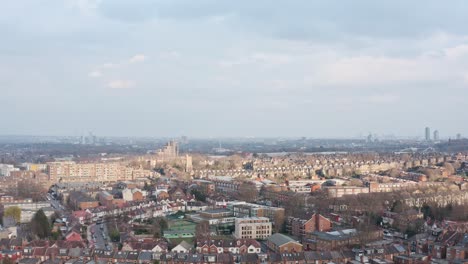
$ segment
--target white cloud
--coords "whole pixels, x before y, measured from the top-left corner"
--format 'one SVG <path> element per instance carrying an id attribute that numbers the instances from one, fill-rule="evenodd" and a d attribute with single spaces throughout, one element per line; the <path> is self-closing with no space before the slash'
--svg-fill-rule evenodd
<path id="1" fill-rule="evenodd" d="M 65 3 L 74 8 L 77 8 L 82 14 L 87 15 L 94 13 L 97 9 L 102 1 L 103 0 L 66 0 L 68 1 Z"/>
<path id="2" fill-rule="evenodd" d="M 166 52 L 163 52 L 159 54 L 159 57 L 165 59 L 173 59 L 171 58 L 176 59 L 178 58 L 182 55 L 179 52 L 175 51 L 170 51 Z"/>
<path id="3" fill-rule="evenodd" d="M 468 55 L 468 45 L 464 44 L 463 45 L 459 45 L 454 47 L 448 48 L 443 51 L 445 51 L 445 55 L 450 59 L 460 59 Z"/>
<path id="4" fill-rule="evenodd" d="M 110 63 L 104 63 L 101 67 L 101 68 L 106 69 L 110 69 L 119 67 L 121 65 L 118 63 L 114 63 L 108 62 Z"/>
<path id="5" fill-rule="evenodd" d="M 131 58 L 130 58 L 129 62 L 132 63 L 142 62 L 146 60 L 148 58 L 144 55 L 142 54 L 138 54 L 136 55 Z"/>
<path id="6" fill-rule="evenodd" d="M 271 53 L 255 52 L 248 56 L 242 57 L 237 59 L 227 60 L 223 60 L 219 62 L 219 66 L 224 67 L 229 67 L 249 65 L 253 65 L 255 64 L 268 67 L 277 66 L 287 64 L 293 61 L 292 55 L 291 57 L 290 55 Z"/>
<path id="7" fill-rule="evenodd" d="M 463 74 L 461 65 L 466 61 L 460 57 L 464 49 L 436 56 L 432 54 L 440 54 L 440 52 L 434 51 L 425 52 L 418 56 L 404 58 L 393 56 L 343 56 L 337 59 L 332 59 L 320 62 L 320 66 L 311 75 L 307 77 L 307 82 L 316 85 L 335 85 L 339 86 L 362 85 L 366 86 L 379 85 L 385 85 L 403 83 L 452 82 L 462 81 Z"/>
<path id="8" fill-rule="evenodd" d="M 135 84 L 135 82 L 130 80 L 112 80 L 107 83 L 107 87 L 113 89 L 125 89 L 133 87 Z"/>
<path id="9" fill-rule="evenodd" d="M 368 103 L 379 104 L 391 104 L 396 102 L 400 99 L 399 96 L 391 94 L 383 94 L 381 95 L 373 95 L 365 97 L 363 101 Z"/>
<path id="10" fill-rule="evenodd" d="M 93 78 L 97 78 L 102 76 L 102 72 L 98 70 L 97 70 L 90 72 L 88 76 Z"/>

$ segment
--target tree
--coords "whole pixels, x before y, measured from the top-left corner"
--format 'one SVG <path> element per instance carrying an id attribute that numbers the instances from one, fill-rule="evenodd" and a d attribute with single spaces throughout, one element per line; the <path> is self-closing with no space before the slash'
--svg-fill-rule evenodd
<path id="1" fill-rule="evenodd" d="M 152 227 L 152 231 L 154 238 L 161 238 L 163 235 L 164 229 L 165 231 L 168 227 L 168 224 L 165 218 L 161 217 L 157 217 L 153 220 Z"/>
<path id="2" fill-rule="evenodd" d="M 387 173 L 389 176 L 394 178 L 399 176 L 400 175 L 400 171 L 398 169 L 394 168 L 393 168 L 388 171 L 387 172 Z"/>
<path id="3" fill-rule="evenodd" d="M 204 202 L 206 201 L 206 195 L 199 190 L 197 189 L 192 189 L 191 192 L 191 194 L 195 196 L 195 199 L 199 201 Z"/>
<path id="4" fill-rule="evenodd" d="M 409 209 L 406 205 L 399 200 L 397 200 L 392 204 L 391 211 L 397 213 L 401 213 L 406 210 Z"/>
<path id="5" fill-rule="evenodd" d="M 284 212 L 280 211 L 277 211 L 274 216 L 274 230 L 272 230 L 276 233 L 279 233 L 283 231 L 284 228 L 285 218 Z"/>
<path id="6" fill-rule="evenodd" d="M 22 198 L 32 198 L 33 200 L 34 201 L 38 201 L 42 199 L 47 190 L 42 186 L 35 181 L 31 180 L 22 180 L 17 183 L 17 188 L 12 190 L 15 196 L 18 196 Z"/>
<path id="7" fill-rule="evenodd" d="M 259 192 L 256 187 L 253 183 L 245 182 L 239 186 L 238 197 L 236 198 L 249 202 L 253 202 L 258 198 Z"/>
<path id="8" fill-rule="evenodd" d="M 61 238 L 61 236 L 59 232 L 51 232 L 51 240 L 55 241 L 60 239 L 58 238 Z"/>
<path id="9" fill-rule="evenodd" d="M 15 264 L 15 262 L 10 258 L 11 257 L 5 256 L 2 261 L 2 264 Z"/>
<path id="10" fill-rule="evenodd" d="M 31 229 L 32 233 L 36 235 L 40 238 L 43 239 L 49 237 L 51 234 L 51 228 L 47 217 L 42 209 L 41 209 L 36 212 L 36 213 L 31 221 Z"/>
<path id="11" fill-rule="evenodd" d="M 444 169 L 445 168 L 449 175 L 451 175 L 455 174 L 455 170 L 454 166 L 450 163 L 449 162 L 445 162 L 443 165 Z"/>
<path id="12" fill-rule="evenodd" d="M 440 178 L 441 176 L 440 172 L 437 170 L 430 168 L 425 168 L 420 170 L 420 172 L 424 174 L 428 177 L 430 181 L 434 181 Z"/>
<path id="13" fill-rule="evenodd" d="M 4 215 L 6 217 L 11 217 L 18 223 L 20 222 L 21 218 L 21 209 L 17 206 L 11 206 L 13 207 L 9 207 L 5 210 Z"/>
<path id="14" fill-rule="evenodd" d="M 242 165 L 242 166 L 244 170 L 252 171 L 254 169 L 253 162 L 247 162 Z"/>
<path id="15" fill-rule="evenodd" d="M 197 240 L 201 240 L 210 239 L 211 236 L 210 231 L 210 226 L 208 221 L 202 221 L 196 225 L 195 235 Z"/>
<path id="16" fill-rule="evenodd" d="M 118 230 L 114 229 L 109 233 L 109 236 L 112 242 L 119 242 L 120 240 L 120 234 Z"/>
<path id="17" fill-rule="evenodd" d="M 305 195 L 298 193 L 296 193 L 288 198 L 285 202 L 284 206 L 285 210 L 285 214 L 287 218 L 288 217 L 291 216 L 300 218 L 305 217 L 304 213 L 306 212 L 305 207 Z"/>

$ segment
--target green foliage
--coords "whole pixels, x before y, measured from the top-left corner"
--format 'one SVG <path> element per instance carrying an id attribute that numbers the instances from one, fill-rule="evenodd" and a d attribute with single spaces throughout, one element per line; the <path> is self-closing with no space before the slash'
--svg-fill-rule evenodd
<path id="1" fill-rule="evenodd" d="M 165 175 L 165 171 L 163 167 L 157 167 L 153 169 L 153 170 L 157 172 L 163 176 Z"/>
<path id="2" fill-rule="evenodd" d="M 120 240 L 120 235 L 119 231 L 114 229 L 115 230 L 112 230 L 109 234 L 109 236 L 112 242 L 119 242 Z"/>
<path id="3" fill-rule="evenodd" d="M 20 222 L 21 218 L 21 209 L 17 206 L 13 206 L 8 208 L 7 208 L 4 213 L 4 216 L 7 217 L 12 217 L 18 223 Z"/>
<path id="4" fill-rule="evenodd" d="M 172 167 L 180 171 L 184 170 L 183 166 L 182 166 L 179 164 L 175 163 L 175 165 L 174 163 Z"/>
<path id="5" fill-rule="evenodd" d="M 253 162 L 247 162 L 242 165 L 242 166 L 244 170 L 248 170 L 250 171 L 254 169 Z"/>
<path id="6" fill-rule="evenodd" d="M 31 221 L 31 231 L 40 238 L 43 239 L 49 237 L 51 234 L 51 229 L 48 218 L 47 217 L 42 209 L 41 209 L 36 212 L 36 213 Z"/>
<path id="7" fill-rule="evenodd" d="M 468 212 L 468 205 L 464 204 L 463 205 L 453 204 L 448 204 L 447 206 L 441 207 L 436 204 L 432 204 L 428 205 L 424 205 L 421 209 L 425 217 L 429 217 L 439 221 L 443 220 L 462 221 L 468 221 L 468 214 L 465 212 Z"/>
<path id="8" fill-rule="evenodd" d="M 399 200 L 395 201 L 392 205 L 391 211 L 393 212 L 400 213 L 404 211 L 406 209 L 404 204 Z"/>
<path id="9" fill-rule="evenodd" d="M 58 241 L 61 236 L 59 232 L 52 232 L 51 235 L 51 240 L 55 240 L 56 241 L 57 239 Z"/>
<path id="10" fill-rule="evenodd" d="M 60 218 L 60 216 L 57 212 L 53 212 L 55 213 L 51 215 L 50 219 L 50 223 L 51 227 L 53 227 L 55 220 Z"/>
<path id="11" fill-rule="evenodd" d="M 151 191 L 152 188 L 151 185 L 149 185 L 146 181 L 144 184 L 143 190 L 147 191 Z"/>
<path id="12" fill-rule="evenodd" d="M 191 192 L 191 194 L 195 196 L 195 199 L 202 202 L 206 202 L 206 195 L 202 192 L 196 189 L 193 189 Z"/>
<path id="13" fill-rule="evenodd" d="M 418 221 L 414 221 L 412 222 L 408 225 L 406 230 L 405 233 L 406 235 L 407 233 L 408 237 L 411 237 L 421 232 L 422 230 L 423 225 L 423 221 L 419 220 Z"/>
<path id="14" fill-rule="evenodd" d="M 424 204 L 421 209 L 422 214 L 423 212 L 424 218 L 425 219 L 429 218 L 427 217 L 434 218 L 434 214 L 433 213 L 431 207 L 426 204 Z"/>

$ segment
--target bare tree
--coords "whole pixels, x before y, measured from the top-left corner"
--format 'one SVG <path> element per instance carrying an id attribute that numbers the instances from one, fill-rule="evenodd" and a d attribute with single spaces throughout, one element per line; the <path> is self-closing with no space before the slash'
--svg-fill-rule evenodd
<path id="1" fill-rule="evenodd" d="M 210 226 L 208 221 L 202 221 L 196 225 L 195 236 L 197 240 L 209 240 L 211 237 Z"/>
<path id="2" fill-rule="evenodd" d="M 454 166 L 450 163 L 449 162 L 445 162 L 443 165 L 443 169 L 444 167 L 450 176 L 451 175 L 455 174 L 455 170 Z"/>
<path id="3" fill-rule="evenodd" d="M 239 191 L 237 195 L 237 198 L 248 202 L 253 202 L 257 200 L 259 193 L 259 192 L 256 187 L 253 183 L 245 182 L 239 186 Z"/>
<path id="4" fill-rule="evenodd" d="M 47 190 L 41 185 L 35 181 L 33 180 L 22 180 L 17 183 L 17 187 L 16 190 L 10 190 L 16 193 L 14 194 L 22 198 L 31 198 L 35 201 L 38 201 L 43 200 Z"/>

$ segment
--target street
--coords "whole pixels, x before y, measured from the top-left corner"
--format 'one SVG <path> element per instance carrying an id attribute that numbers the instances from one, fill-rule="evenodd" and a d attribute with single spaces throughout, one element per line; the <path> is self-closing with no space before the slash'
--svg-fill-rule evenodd
<path id="1" fill-rule="evenodd" d="M 105 223 L 100 223 L 102 224 L 93 224 L 89 226 L 87 234 L 88 240 L 89 242 L 90 240 L 90 246 L 94 246 L 97 249 L 113 250 L 113 246 L 110 240 L 107 227 Z"/>

